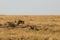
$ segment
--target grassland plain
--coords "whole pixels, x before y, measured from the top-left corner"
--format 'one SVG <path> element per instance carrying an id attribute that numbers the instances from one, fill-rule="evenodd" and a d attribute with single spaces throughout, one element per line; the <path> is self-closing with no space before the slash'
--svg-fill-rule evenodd
<path id="1" fill-rule="evenodd" d="M 26 16 L 23 16 L 19 15 L 21 16 L 9 15 L 0 15 L 0 40 L 60 40 L 60 16 L 46 16 L 48 15 L 44 16 L 30 16 L 28 15 L 29 16 L 24 15 Z M 24 22 L 24 24 L 22 24 L 23 27 L 20 26 L 22 25 L 18 26 L 11 28 L 10 26 L 10 28 L 5 25 L 8 21 L 9 22 L 18 23 L 18 20 L 23 20 Z M 1 24 L 2 24 L 2 25 L 1 26 Z M 28 25 L 30 26 L 27 26 Z"/>

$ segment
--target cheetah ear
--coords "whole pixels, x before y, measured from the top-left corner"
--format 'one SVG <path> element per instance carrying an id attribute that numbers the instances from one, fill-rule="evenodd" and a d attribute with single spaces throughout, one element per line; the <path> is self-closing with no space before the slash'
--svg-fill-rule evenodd
<path id="1" fill-rule="evenodd" d="M 15 22 L 16 24 L 16 19 Z"/>

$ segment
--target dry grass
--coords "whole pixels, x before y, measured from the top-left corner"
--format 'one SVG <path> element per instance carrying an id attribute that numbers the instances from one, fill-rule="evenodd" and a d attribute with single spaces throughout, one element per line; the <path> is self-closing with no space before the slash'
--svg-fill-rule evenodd
<path id="1" fill-rule="evenodd" d="M 12 28 L 6 28 L 5 26 L 2 28 L 0 28 L 0 40 L 60 40 L 60 16 L 0 16 L 0 22 L 1 24 L 5 24 L 7 22 L 11 22 L 9 21 L 14 22 L 20 20 L 22 20 L 26 23 L 23 25 L 36 25 L 36 28 L 40 29 L 38 31 L 34 30 L 30 30 L 29 28 L 22 28 L 18 27 Z"/>

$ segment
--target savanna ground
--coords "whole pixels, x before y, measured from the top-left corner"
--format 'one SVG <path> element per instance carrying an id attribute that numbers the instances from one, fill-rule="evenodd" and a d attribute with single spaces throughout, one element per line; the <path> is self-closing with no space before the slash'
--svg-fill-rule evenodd
<path id="1" fill-rule="evenodd" d="M 2 27 L 0 25 L 0 40 L 60 40 L 60 16 L 11 16 L 1 15 L 0 18 L 0 22 L 1 24 L 5 24 L 6 22 L 10 22 L 11 21 L 12 22 L 20 20 L 23 20 L 24 21 L 24 25 L 36 25 L 36 27 L 38 30 L 26 28 L 22 28 L 19 26 L 20 27 L 8 28 L 6 26 Z"/>

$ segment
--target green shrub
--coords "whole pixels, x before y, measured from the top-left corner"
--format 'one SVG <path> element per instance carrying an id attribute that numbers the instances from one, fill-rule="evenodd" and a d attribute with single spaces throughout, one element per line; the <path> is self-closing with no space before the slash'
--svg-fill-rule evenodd
<path id="1" fill-rule="evenodd" d="M 9 22 L 7 23 L 8 27 L 16 27 L 16 24 L 12 22 Z"/>

